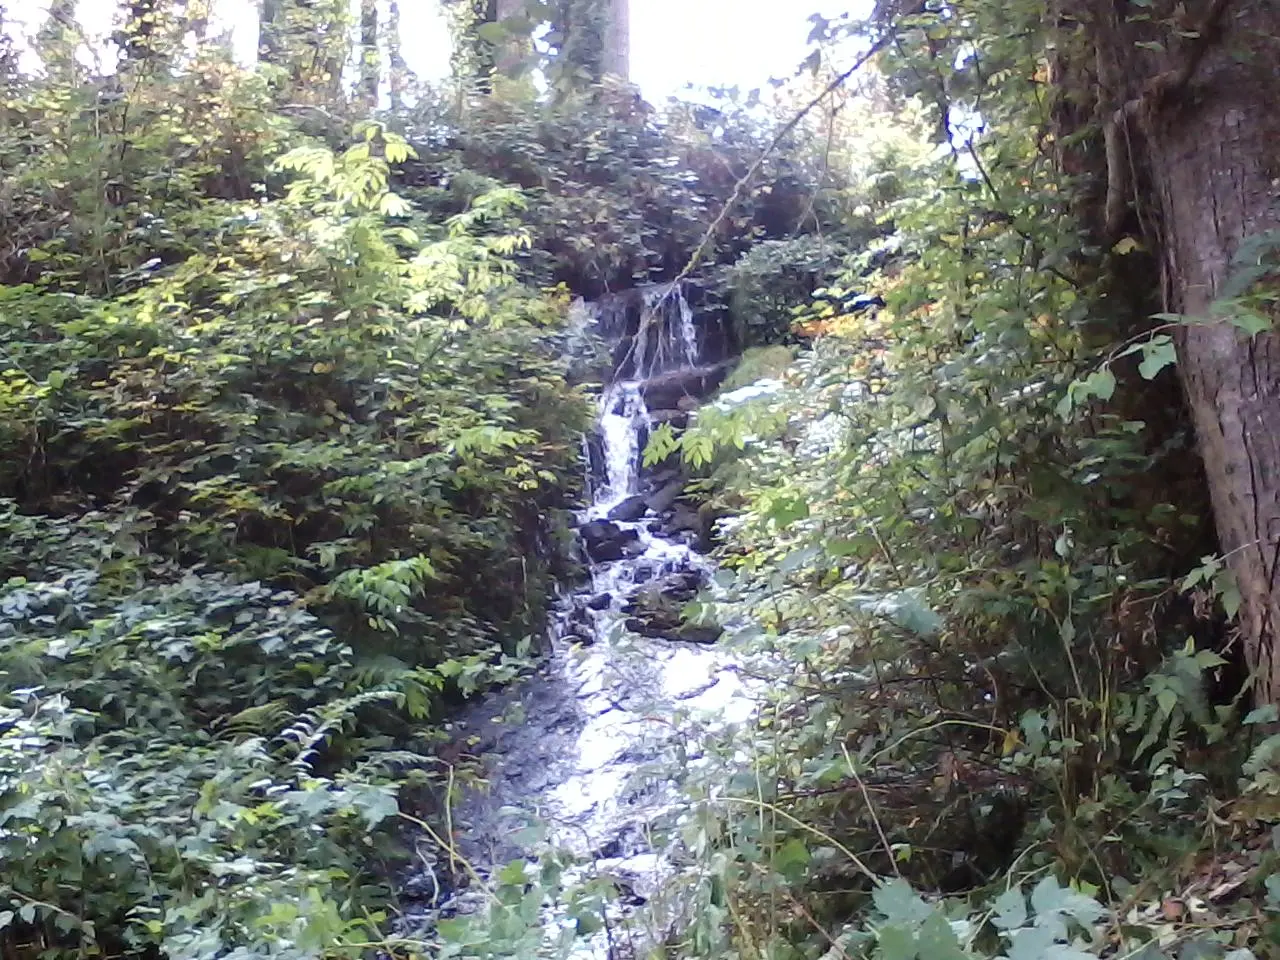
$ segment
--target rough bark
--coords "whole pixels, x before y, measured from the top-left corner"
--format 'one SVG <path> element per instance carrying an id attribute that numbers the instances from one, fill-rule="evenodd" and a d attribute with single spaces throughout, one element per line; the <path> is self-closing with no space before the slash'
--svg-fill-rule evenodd
<path id="1" fill-rule="evenodd" d="M 360 43 L 361 41 L 360 62 L 359 97 L 365 108 L 371 110 L 377 107 L 381 70 L 381 62 L 379 46 L 378 14 L 376 0 L 361 0 Z"/>
<path id="2" fill-rule="evenodd" d="M 1280 73 L 1275 67 L 1280 51 L 1280 6 L 1265 0 L 1229 3 L 1193 75 L 1183 87 L 1147 109 L 1143 122 L 1160 213 L 1171 307 L 1186 315 L 1204 319 L 1232 271 L 1232 258 L 1243 240 L 1280 227 Z M 1179 330 L 1178 365 L 1193 416 L 1209 482 L 1219 538 L 1240 587 L 1246 661 L 1255 674 L 1257 702 L 1280 702 L 1280 583 L 1276 564 L 1280 554 L 1280 336 L 1268 333 L 1249 339 L 1229 323 L 1218 321 Z"/>

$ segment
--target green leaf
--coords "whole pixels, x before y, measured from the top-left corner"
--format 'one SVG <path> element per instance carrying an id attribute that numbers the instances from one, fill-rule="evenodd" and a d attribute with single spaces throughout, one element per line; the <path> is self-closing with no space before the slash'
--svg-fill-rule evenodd
<path id="1" fill-rule="evenodd" d="M 882 884 L 874 890 L 872 896 L 875 906 L 886 919 L 888 924 L 914 928 L 921 924 L 934 913 L 935 908 L 926 903 L 910 886 L 905 880 L 895 879 Z"/>
<path id="2" fill-rule="evenodd" d="M 1085 382 L 1086 392 L 1104 401 L 1111 400 L 1116 387 L 1116 379 L 1109 367 L 1105 367 L 1089 375 Z"/>
<path id="3" fill-rule="evenodd" d="M 1004 892 L 994 903 L 992 907 L 994 912 L 993 923 L 1002 930 L 1010 930 L 1022 926 L 1026 923 L 1028 915 L 1027 910 L 1026 897 L 1021 888 L 1015 887 Z"/>
<path id="4" fill-rule="evenodd" d="M 1154 338 L 1143 346 L 1143 359 L 1139 366 L 1139 373 L 1145 380 L 1151 380 L 1165 367 L 1176 363 L 1176 351 L 1172 338 L 1162 335 Z"/>
<path id="5" fill-rule="evenodd" d="M 1247 714 L 1241 722 L 1246 725 L 1254 725 L 1272 723 L 1280 719 L 1280 709 L 1274 704 L 1267 704 L 1254 709 Z"/>
<path id="6" fill-rule="evenodd" d="M 526 862 L 522 860 L 512 860 L 506 864 L 498 874 L 497 878 L 500 883 L 511 886 L 523 886 L 528 880 Z"/>

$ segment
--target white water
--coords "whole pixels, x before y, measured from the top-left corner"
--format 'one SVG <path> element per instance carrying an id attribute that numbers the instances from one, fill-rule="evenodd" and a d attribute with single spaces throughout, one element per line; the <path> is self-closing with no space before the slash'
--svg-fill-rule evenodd
<path id="1" fill-rule="evenodd" d="M 603 516 L 625 499 L 637 492 L 638 471 L 637 465 L 641 456 L 640 439 L 643 430 L 652 424 L 637 381 L 621 381 L 606 388 L 601 401 L 598 423 L 602 438 L 606 476 L 605 486 L 598 493 L 589 512 L 593 518 Z"/>
<path id="2" fill-rule="evenodd" d="M 699 729 L 746 721 L 755 707 L 726 654 L 714 647 L 636 636 L 625 629 L 628 601 L 640 587 L 671 577 L 695 578 L 709 590 L 713 565 L 663 526 L 664 520 L 651 514 L 634 522 L 614 521 L 621 530 L 635 532 L 634 554 L 618 561 L 588 564 L 589 580 L 564 592 L 552 616 L 553 655 L 539 675 L 478 705 L 458 723 L 458 738 L 474 737 L 488 768 L 491 792 L 466 798 L 455 813 L 469 858 L 499 865 L 521 850 L 507 839 L 525 817 L 553 825 L 556 841 L 591 861 L 589 870 L 622 877 L 634 890 L 654 889 L 671 868 L 663 850 L 650 841 L 652 825 L 683 805 L 678 784 L 671 781 L 671 755 L 684 753 Z M 602 392 L 598 425 L 603 460 L 590 486 L 593 502 L 578 514 L 581 524 L 599 520 L 629 497 L 652 491 L 655 480 L 641 468 L 642 441 L 652 424 L 643 398 L 646 379 L 698 366 L 702 358 L 697 318 L 680 288 L 647 290 L 632 348 L 617 367 L 626 377 L 610 383 Z M 574 308 L 580 329 L 600 335 L 601 312 L 586 305 Z M 582 943 L 575 956 L 606 960 L 608 943 L 597 937 Z M 503 715 L 517 708 L 522 716 L 517 723 L 503 723 Z"/>

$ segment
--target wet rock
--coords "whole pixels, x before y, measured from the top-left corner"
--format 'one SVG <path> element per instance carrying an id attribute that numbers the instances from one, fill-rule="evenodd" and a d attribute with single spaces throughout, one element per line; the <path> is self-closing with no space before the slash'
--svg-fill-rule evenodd
<path id="1" fill-rule="evenodd" d="M 676 429 L 682 429 L 687 426 L 690 415 L 689 411 L 674 409 L 651 410 L 648 417 L 653 424 L 669 424 Z"/>
<path id="2" fill-rule="evenodd" d="M 668 482 L 648 495 L 645 500 L 647 507 L 656 514 L 664 514 L 670 509 L 684 490 L 684 480 L 678 477 Z"/>
<path id="3" fill-rule="evenodd" d="M 694 598 L 703 585 L 703 578 L 699 573 L 693 570 L 676 571 L 660 580 L 659 589 L 665 597 L 686 603 Z"/>
<path id="4" fill-rule="evenodd" d="M 596 520 L 586 523 L 579 528 L 580 535 L 585 543 L 590 544 L 606 542 L 620 538 L 624 532 L 617 524 L 609 521 Z"/>
<path id="5" fill-rule="evenodd" d="M 593 521 L 582 526 L 579 532 L 588 557 L 593 561 L 598 563 L 615 561 L 643 553 L 643 547 L 639 542 L 639 535 L 635 530 L 619 527 L 617 523 L 607 521 Z"/>
<path id="6" fill-rule="evenodd" d="M 624 500 L 608 512 L 607 517 L 609 521 L 631 522 L 640 519 L 647 511 L 649 507 L 645 497 L 638 495 Z"/>
<path id="7" fill-rule="evenodd" d="M 419 901 L 425 901 L 435 899 L 441 891 L 433 876 L 414 874 L 401 883 L 399 889 L 400 895 L 404 900 Z"/>
<path id="8" fill-rule="evenodd" d="M 606 609 L 612 604 L 612 596 L 608 593 L 601 593 L 591 598 L 587 603 L 587 607 L 594 611 L 601 611 Z"/>
<path id="9" fill-rule="evenodd" d="M 696 597 L 703 584 L 702 576 L 696 570 L 683 570 L 670 573 L 636 591 L 628 600 L 624 608 L 627 629 L 646 637 L 657 639 L 678 640 L 699 643 L 714 643 L 723 631 L 718 625 L 685 622 L 681 614 L 682 608 Z"/>
<path id="10" fill-rule="evenodd" d="M 588 547 L 588 555 L 593 562 L 600 563 L 614 562 L 638 555 L 643 551 L 643 546 L 635 539 L 628 540 L 615 540 L 597 544 L 593 547 Z"/>
<path id="11" fill-rule="evenodd" d="M 623 855 L 623 848 L 621 839 L 617 837 L 613 837 L 592 851 L 591 858 L 597 860 L 607 860 L 620 859 Z"/>
<path id="12" fill-rule="evenodd" d="M 684 479 L 681 469 L 674 467 L 656 469 L 647 475 L 645 484 L 647 493 L 651 493 L 675 481 Z"/>
<path id="13" fill-rule="evenodd" d="M 675 619 L 650 613 L 651 615 L 630 617 L 624 623 L 628 630 L 646 638 L 673 641 L 678 641 L 708 645 L 717 642 L 724 629 L 718 625 L 682 622 L 676 617 Z"/>
<path id="14" fill-rule="evenodd" d="M 582 632 L 591 632 L 592 618 L 585 607 L 575 604 L 565 619 L 565 633 Z"/>
<path id="15" fill-rule="evenodd" d="M 588 472 L 591 479 L 602 484 L 607 478 L 606 455 L 604 449 L 604 441 L 600 431 L 596 430 L 588 433 L 586 447 Z"/>
<path id="16" fill-rule="evenodd" d="M 634 349 L 634 336 L 624 336 L 612 347 L 612 369 L 619 374 L 623 374 L 634 371 L 633 355 Z"/>
<path id="17" fill-rule="evenodd" d="M 630 617 L 625 620 L 625 626 L 627 630 L 645 637 L 656 639 L 664 639 L 666 635 L 672 628 L 649 619 L 638 617 Z"/>
<path id="18" fill-rule="evenodd" d="M 662 518 L 660 528 L 652 531 L 668 539 L 685 543 L 698 553 L 708 553 L 713 546 L 713 535 L 716 513 L 710 505 L 696 507 L 686 502 L 676 502 L 671 510 Z"/>
<path id="19" fill-rule="evenodd" d="M 670 519 L 666 521 L 665 528 L 672 533 L 684 531 L 698 532 L 701 528 L 701 522 L 698 511 L 685 504 L 677 504 Z"/>
<path id="20" fill-rule="evenodd" d="M 720 625 L 706 624 L 682 623 L 677 629 L 674 638 L 682 641 L 707 645 L 716 643 L 724 630 Z"/>

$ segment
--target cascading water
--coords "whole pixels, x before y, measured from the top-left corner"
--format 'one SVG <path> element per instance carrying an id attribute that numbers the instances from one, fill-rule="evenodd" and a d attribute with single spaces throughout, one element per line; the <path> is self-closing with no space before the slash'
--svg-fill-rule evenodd
<path id="1" fill-rule="evenodd" d="M 678 787 L 661 770 L 664 756 L 685 744 L 677 716 L 700 716 L 717 723 L 746 719 L 754 706 L 720 652 L 704 644 L 719 635 L 716 626 L 682 624 L 678 609 L 710 583 L 711 565 L 694 547 L 699 539 L 697 511 L 682 501 L 684 479 L 677 467 L 643 469 L 642 448 L 655 422 L 678 422 L 725 377 L 730 351 L 722 329 L 696 313 L 680 286 L 665 285 L 640 290 L 606 304 L 576 306 L 588 328 L 613 349 L 612 375 L 602 392 L 595 444 L 587 444 L 591 502 L 579 515 L 581 543 L 589 578 L 564 590 L 552 616 L 552 654 L 538 675 L 479 704 L 456 721 L 456 735 L 485 760 L 490 790 L 467 795 L 452 813 L 463 854 L 481 869 L 529 854 L 511 837 L 525 819 L 549 824 L 559 841 L 621 884 L 638 891 L 654 884 L 665 862 L 650 840 L 650 825 L 679 801 Z M 584 957 L 608 957 L 607 945 L 595 940 L 584 945 Z"/>

